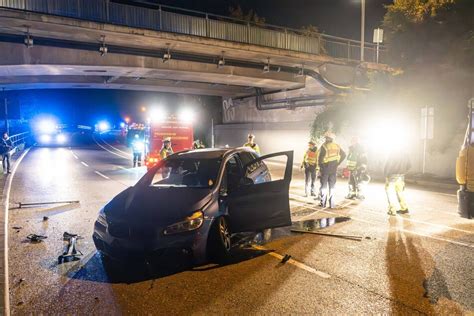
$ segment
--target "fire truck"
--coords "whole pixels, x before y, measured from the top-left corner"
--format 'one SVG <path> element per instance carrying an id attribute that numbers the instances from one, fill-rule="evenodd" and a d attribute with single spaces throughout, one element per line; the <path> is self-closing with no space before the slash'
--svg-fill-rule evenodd
<path id="1" fill-rule="evenodd" d="M 192 122 L 190 122 L 179 120 L 173 117 L 169 117 L 166 121 L 160 122 L 151 122 L 145 135 L 145 163 L 148 169 L 152 167 L 161 160 L 160 151 L 163 145 L 163 140 L 167 138 L 171 138 L 171 146 L 174 153 L 181 151 L 192 149 L 194 136 L 193 133 L 193 127 Z"/>

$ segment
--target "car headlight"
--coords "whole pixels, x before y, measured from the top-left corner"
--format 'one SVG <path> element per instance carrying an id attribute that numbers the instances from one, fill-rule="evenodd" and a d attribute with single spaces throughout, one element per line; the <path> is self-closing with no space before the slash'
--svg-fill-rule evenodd
<path id="1" fill-rule="evenodd" d="M 166 235 L 168 235 L 185 232 L 192 231 L 197 229 L 201 227 L 204 221 L 204 216 L 202 211 L 196 211 L 191 215 L 185 218 L 185 220 L 175 223 L 167 227 L 166 228 L 163 233 Z"/>
<path id="2" fill-rule="evenodd" d="M 101 208 L 98 215 L 97 221 L 102 225 L 106 227 L 108 226 L 105 213 L 104 210 L 104 208 Z"/>

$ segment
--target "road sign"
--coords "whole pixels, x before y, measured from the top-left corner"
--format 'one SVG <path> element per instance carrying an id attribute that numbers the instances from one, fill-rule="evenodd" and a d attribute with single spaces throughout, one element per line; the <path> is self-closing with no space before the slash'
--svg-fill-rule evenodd
<path id="1" fill-rule="evenodd" d="M 373 43 L 383 43 L 383 29 L 377 28 L 378 29 L 374 29 L 373 36 Z"/>
<path id="2" fill-rule="evenodd" d="M 420 135 L 422 140 L 428 140 L 433 139 L 434 135 L 434 107 L 423 107 L 425 108 L 421 108 L 421 112 L 420 127 L 421 135 Z"/>

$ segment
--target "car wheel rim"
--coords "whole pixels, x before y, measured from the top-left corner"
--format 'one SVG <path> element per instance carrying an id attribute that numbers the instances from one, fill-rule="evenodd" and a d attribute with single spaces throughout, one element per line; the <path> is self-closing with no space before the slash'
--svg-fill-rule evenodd
<path id="1" fill-rule="evenodd" d="M 231 240 L 229 231 L 225 220 L 221 220 L 219 226 L 219 230 L 223 244 L 226 250 L 230 250 L 231 246 Z"/>

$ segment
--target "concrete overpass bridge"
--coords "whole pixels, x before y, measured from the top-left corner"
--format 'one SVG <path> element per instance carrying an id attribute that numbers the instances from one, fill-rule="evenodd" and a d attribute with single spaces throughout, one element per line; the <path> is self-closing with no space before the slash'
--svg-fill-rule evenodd
<path id="1" fill-rule="evenodd" d="M 250 96 L 265 96 L 262 100 L 286 98 L 304 101 L 307 105 L 309 99 L 319 104 L 329 96 L 349 88 L 364 88 L 366 70 L 371 69 L 386 69 L 385 65 L 375 63 L 375 46 L 366 43 L 365 54 L 368 61 L 360 62 L 360 42 L 319 34 L 306 34 L 301 31 L 269 25 L 255 25 L 247 22 L 209 14 L 163 6 L 137 3 L 130 5 L 123 1 L 103 0 L 70 0 L 66 1 L 50 0 L 39 1 L 29 0 L 0 0 L 0 89 L 69 88 L 148 90 L 239 98 Z"/>

